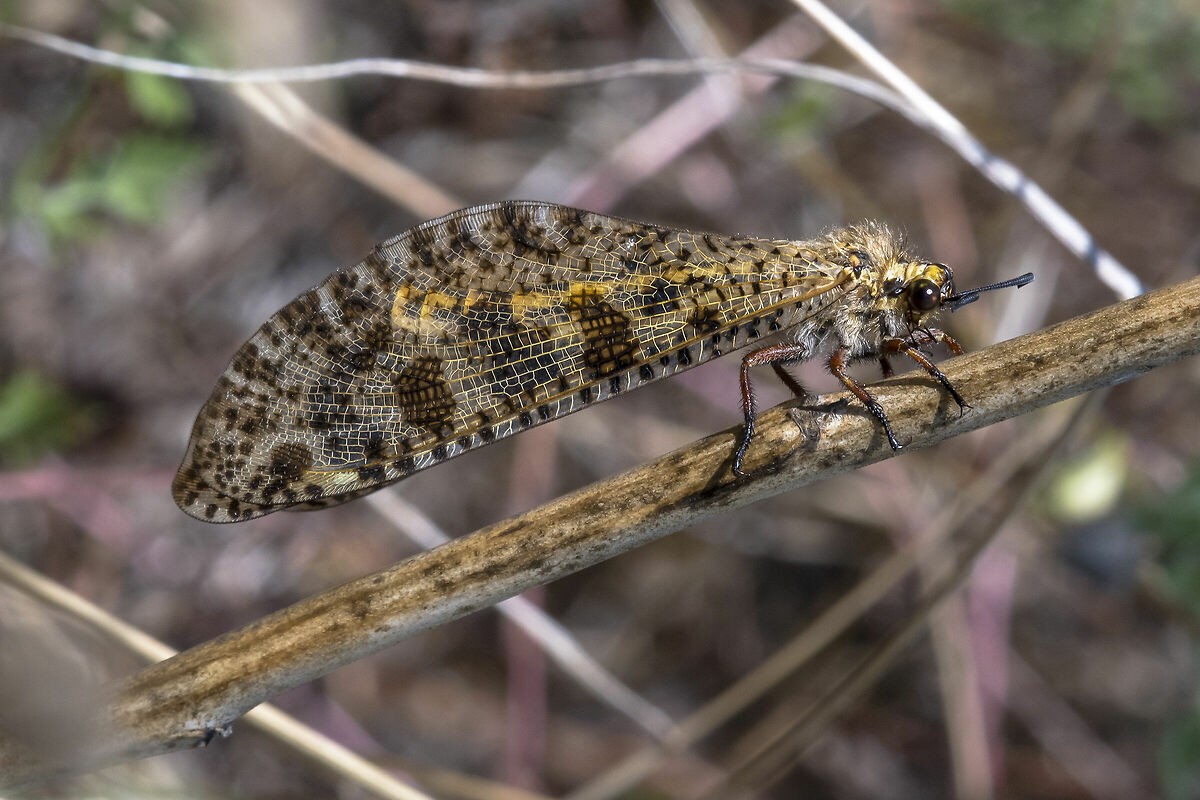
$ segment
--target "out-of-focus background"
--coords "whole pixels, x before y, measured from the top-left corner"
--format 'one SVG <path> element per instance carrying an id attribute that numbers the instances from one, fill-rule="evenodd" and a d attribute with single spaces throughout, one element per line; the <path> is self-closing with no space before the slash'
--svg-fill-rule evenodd
<path id="1" fill-rule="evenodd" d="M 196 644 L 321 589 L 379 570 L 415 549 L 366 502 L 217 528 L 184 517 L 167 491 L 196 412 L 236 347 L 279 306 L 389 236 L 454 207 L 520 196 L 696 229 L 803 239 L 837 223 L 875 217 L 905 229 L 916 251 L 952 265 L 964 288 L 1033 269 L 1033 286 L 984 299 L 945 324 L 971 350 L 1113 302 L 1113 294 L 1005 196 L 930 135 L 868 101 L 819 85 L 787 79 L 639 78 L 546 91 L 487 91 L 369 76 L 293 88 L 311 108 L 413 173 L 378 174 L 391 199 L 341 169 L 355 154 L 341 142 L 323 159 L 229 89 L 92 66 L 14 39 L 0 39 L 0 549 L 177 648 Z M 1200 602 L 1200 364 L 1192 358 L 1113 389 L 1080 423 L 953 601 L 859 704 L 760 796 L 830 798 L 1200 797 L 1200 716 L 1195 695 Z M 998 153 L 1022 166 L 1152 289 L 1195 275 L 1200 253 L 1200 13 L 1189 0 L 902 0 L 834 4 L 839 12 Z M 723 516 L 546 587 L 539 600 L 606 668 L 678 720 L 764 662 L 1018 445 L 1035 454 L 1076 409 L 1060 406 Z M 504 70 L 589 66 L 636 58 L 752 53 L 862 70 L 787 0 L 738 2 L 584 0 L 189 3 L 4 2 L 0 19 L 127 54 L 213 66 L 268 67 L 377 56 Z M 280 706 L 359 752 L 425 780 L 441 796 L 482 796 L 500 786 L 559 796 L 585 784 L 648 742 L 635 726 L 582 691 L 488 611 L 425 633 L 278 698 Z M 458 536 L 739 421 L 735 359 L 725 359 L 413 476 L 393 489 Z M 670 757 L 624 797 L 692 797 L 835 684 L 853 662 L 912 613 L 915 578 L 863 613 L 849 633 L 692 749 Z M 53 787 L 52 796 L 365 796 L 241 723 L 230 740 Z M 0 585 L 0 700 L 55 695 L 57 686 L 129 675 L 139 662 L 94 632 Z M 835 388 L 817 364 L 804 367 L 800 379 L 821 392 Z M 765 403 L 787 398 L 767 370 L 758 380 Z M 451 772 L 497 784 L 450 784 Z M 990 504 L 1018 502 L 1002 487 Z"/>

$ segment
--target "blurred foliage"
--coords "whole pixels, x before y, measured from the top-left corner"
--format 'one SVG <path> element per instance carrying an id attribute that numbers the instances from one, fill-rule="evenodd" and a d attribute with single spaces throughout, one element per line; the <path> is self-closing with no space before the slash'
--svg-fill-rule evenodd
<path id="1" fill-rule="evenodd" d="M 65 449 L 75 444 L 95 428 L 92 412 L 56 383 L 39 373 L 28 370 L 17 372 L 0 383 L 0 466 L 17 467 L 36 462 L 48 452 Z"/>
<path id="2" fill-rule="evenodd" d="M 1135 521 L 1141 530 L 1156 537 L 1159 545 L 1159 560 L 1163 568 L 1168 589 L 1176 600 L 1200 612 L 1200 462 L 1194 464 L 1188 477 L 1175 489 L 1169 493 L 1144 502 L 1134 510 Z"/>
<path id="3" fill-rule="evenodd" d="M 1160 773 L 1165 797 L 1169 800 L 1190 800 L 1200 796 L 1200 710 L 1193 709 L 1189 715 L 1169 726 L 1163 738 L 1159 756 Z"/>
<path id="4" fill-rule="evenodd" d="M 20 173 L 14 187 L 14 204 L 18 211 L 34 217 L 56 238 L 71 240 L 86 238 L 101 228 L 104 215 L 139 224 L 154 223 L 162 217 L 170 191 L 180 182 L 186 181 L 203 162 L 207 150 L 203 145 L 183 139 L 155 134 L 131 133 L 105 153 L 83 154 L 72 164 L 66 177 L 55 183 L 46 182 L 43 170 L 32 164 Z"/>
<path id="5" fill-rule="evenodd" d="M 1190 0 L 1150 0 L 1146 3 L 1123 0 L 942 0 L 944 6 L 1023 46 L 1053 51 L 1081 58 L 1097 53 L 1110 60 L 1112 89 L 1130 114 L 1160 128 L 1180 125 L 1195 116 L 1194 94 L 1200 81 L 1200 18 Z"/>
<path id="6" fill-rule="evenodd" d="M 192 120 L 193 112 L 191 99 L 179 81 L 161 76 L 145 73 L 128 72 L 124 74 L 126 92 L 133 108 L 147 121 L 162 127 L 172 127 L 186 124 Z"/>
<path id="7" fill-rule="evenodd" d="M 1200 615 L 1200 461 L 1193 465 L 1187 478 L 1171 492 L 1145 501 L 1134 510 L 1135 521 L 1143 532 L 1156 538 L 1158 545 L 1157 559 L 1166 590 L 1173 600 Z M 1182 799 L 1200 797 L 1200 709 L 1193 706 L 1187 713 L 1167 726 L 1160 747 L 1159 757 L 1161 778 L 1165 797 Z"/>
<path id="8" fill-rule="evenodd" d="M 785 143 L 799 141 L 810 143 L 815 134 L 825 127 L 837 104 L 837 92 L 831 87 L 816 83 L 797 82 L 791 92 L 790 96 L 767 121 L 766 129 L 773 139 Z"/>
<path id="9" fill-rule="evenodd" d="M 231 345 L 245 336 L 254 310 L 245 287 L 261 287 L 272 298 L 312 277 L 315 261 L 397 227 L 397 207 L 319 163 L 295 184 L 296 159 L 262 159 L 261 124 L 242 124 L 219 89 L 90 66 L 19 43 L 7 43 L 0 119 L 20 136 L 0 152 L 0 193 L 21 197 L 21 225 L 0 240 L 0 268 L 21 270 L 0 298 L 0 361 L 23 360 L 28 373 L 0 373 L 0 469 L 35 462 L 50 453 L 103 470 L 122 515 L 98 523 L 124 568 L 86 546 L 87 535 L 31 502 L 6 505 L 3 532 L 25 553 L 33 531 L 50 544 L 36 565 L 179 639 L 197 642 L 345 575 L 365 574 L 408 553 L 366 508 L 341 508 L 336 538 L 322 514 L 266 521 L 262 536 L 216 537 L 170 509 L 162 480 L 138 478 L 126 465 L 172 469 L 192 414 Z M 1073 80 L 1099 72 L 1112 97 L 1087 120 L 1112 139 L 1100 156 L 1065 161 L 1070 205 L 1151 283 L 1175 279 L 1194 254 L 1198 161 L 1189 156 L 1194 129 L 1177 123 L 1197 110 L 1198 23 L 1179 0 L 941 0 L 955 15 L 879 3 L 871 7 L 902 63 L 913 62 L 935 97 L 983 97 L 969 123 L 1007 153 L 1028 156 L 1045 146 L 1044 130 L 1017 122 L 1054 118 Z M 566 625 L 604 643 L 610 666 L 655 697 L 704 698 L 780 646 L 793 629 L 760 621 L 814 614 L 909 524 L 880 503 L 857 503 L 870 476 L 853 476 L 754 508 L 726 523 L 753 537 L 678 536 L 555 585 L 548 594 Z M 16 21 L 120 52 L 204 65 L 257 66 L 370 55 L 405 55 L 442 62 L 514 67 L 595 63 L 675 53 L 667 23 L 650 4 L 594 3 L 574 12 L 554 3 L 346 4 L 154 4 L 117 0 L 45 17 L 42 10 L 69 5 L 0 2 Z M 868 193 L 894 225 L 974 237 L 987 265 L 1006 271 L 1012 205 L 983 180 L 929 177 L 930 194 L 962 205 L 963 223 L 917 194 L 912 163 L 929 142 L 892 114 L 845 113 L 842 92 L 791 81 L 746 104 L 737 123 L 687 146 L 730 176 L 721 201 L 691 202 L 679 168 L 656 173 L 621 202 L 649 220 L 730 214 L 729 230 L 755 227 L 743 221 L 821 219 L 807 204 L 863 212 L 853 192 Z M 1008 534 L 1021 571 L 1012 593 L 1012 639 L 1106 747 L 1080 746 L 1083 759 L 1119 753 L 1146 786 L 1145 796 L 1199 797 L 1200 712 L 1186 685 L 1196 662 L 1179 653 L 1179 622 L 1157 605 L 1139 602 L 1130 579 L 1086 585 L 1044 552 L 1045 520 L 1021 513 Z M 342 122 L 448 190 L 482 201 L 535 176 L 550 188 L 585 174 L 675 90 L 652 80 L 552 93 L 470 92 L 404 81 L 359 79 L 330 87 L 353 98 Z M 1160 371 L 1111 394 L 1099 443 L 1080 452 L 1041 493 L 1039 509 L 1078 534 L 1109 571 L 1153 556 L 1200 586 L 1200 554 L 1194 553 L 1196 483 L 1148 502 L 1146 526 L 1133 530 L 1129 488 L 1150 468 L 1161 474 L 1196 452 L 1194 372 Z M 500 761 L 507 668 L 489 614 L 437 628 L 289 700 L 318 720 L 332 699 L 391 747 L 485 773 Z M 953 790 L 936 703 L 939 675 L 925 646 L 916 646 L 834 742 L 828 773 L 800 768 L 774 796 L 880 796 L 877 772 L 893 797 L 937 798 Z M 496 517 L 494 472 L 520 462 L 490 450 L 407 489 L 449 529 L 472 530 Z M 191 787 L 209 770 L 243 796 L 299 796 L 337 792 L 338 781 L 236 741 L 219 764 L 183 762 Z M 594 703 L 554 688 L 546 720 L 578 737 L 579 747 L 549 749 L 544 770 L 559 789 L 587 779 L 598 762 L 577 753 L 622 753 L 630 741 L 624 727 L 596 723 Z M 1006 798 L 1065 796 L 1066 770 L 1025 731 L 1054 723 L 1014 704 L 1000 730 Z M 663 431 L 662 396 L 607 418 L 630 426 L 649 454 L 666 433 L 697 437 L 730 423 L 726 403 L 710 413 L 686 393 Z M 702 4 L 721 41 L 740 50 L 795 14 L 790 4 Z M 933 455 L 946 485 L 930 485 L 917 452 L 896 488 L 949 495 L 981 473 L 983 457 L 951 446 Z M 1111 300 L 1095 280 L 1060 284 L 1049 320 Z M 905 609 L 901 596 L 873 611 L 849 643 L 853 658 Z M 42 226 L 71 257 L 72 270 L 50 270 L 44 242 L 25 232 Z M 695 771 L 688 755 L 662 770 L 662 782 L 686 783 Z M 1126 113 L 1174 127 L 1174 136 L 1148 136 Z M 755 725 L 749 715 L 707 748 L 718 751 Z M 594 479 L 590 466 L 556 472 L 556 486 Z M 219 158 L 221 168 L 205 175 L 206 197 L 191 195 L 199 171 Z M 943 57 L 962 43 L 983 44 L 977 59 Z M 170 269 L 158 270 L 163 244 L 183 240 Z M 826 684 L 819 664 L 812 683 L 792 681 L 811 696 Z M 807 702 L 786 689 L 760 707 Z M 668 796 L 644 786 L 629 797 Z M 96 437 L 99 427 L 135 433 Z"/>
<path id="10" fill-rule="evenodd" d="M 1077 55 L 1084 55 L 1099 41 L 1108 35 L 1120 0 L 1009 0 L 1000 4 L 989 0 L 943 0 L 943 5 L 955 12 L 970 17 L 983 26 L 1028 47 L 1042 47 Z"/>
<path id="11" fill-rule="evenodd" d="M 1127 483 L 1130 457 L 1130 443 L 1127 437 L 1114 430 L 1109 430 L 1092 441 L 1084 451 L 1064 463 L 1048 483 L 1045 495 L 1048 512 L 1060 523 L 1077 524 L 1095 521 L 1111 513 L 1120 500 Z"/>
<path id="12" fill-rule="evenodd" d="M 14 180 L 11 200 L 17 212 L 37 221 L 56 240 L 77 241 L 95 235 L 111 219 L 138 224 L 155 224 L 163 219 L 170 193 L 181 183 L 186 183 L 205 163 L 209 147 L 184 130 L 195 119 L 192 99 L 180 81 L 151 74 L 104 72 L 120 81 L 127 109 L 108 109 L 113 97 L 104 91 L 85 92 L 78 107 L 68 110 L 58 130 L 46 133 L 39 148 L 23 163 Z M 89 140 L 83 145 L 74 145 L 73 130 L 94 114 L 109 114 L 125 122 L 116 139 Z"/>

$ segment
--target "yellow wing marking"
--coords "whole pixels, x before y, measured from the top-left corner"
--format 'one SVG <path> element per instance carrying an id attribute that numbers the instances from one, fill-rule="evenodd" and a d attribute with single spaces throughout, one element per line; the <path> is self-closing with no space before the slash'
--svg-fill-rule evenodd
<path id="1" fill-rule="evenodd" d="M 464 292 L 423 291 L 409 284 L 398 287 L 393 300 L 390 318 L 393 330 L 404 331 L 416 336 L 437 338 L 451 333 L 456 326 L 452 318 L 436 313 L 440 311 L 462 314 L 484 298 L 486 294 L 476 289 L 469 289 Z M 413 308 L 419 309 L 414 314 Z"/>
<path id="2" fill-rule="evenodd" d="M 777 301 L 763 307 L 756 315 L 765 315 L 777 309 L 804 302 L 828 293 L 845 284 L 854 281 L 852 271 L 844 270 L 836 277 L 802 294 Z M 305 472 L 305 476 L 321 477 L 345 473 L 349 482 L 358 482 L 357 470 L 387 463 L 392 458 L 383 458 L 356 464 L 352 467 L 331 467 L 310 469 Z M 548 405 L 565 400 L 585 388 L 598 385 L 600 381 L 590 380 L 573 386 L 569 390 L 546 397 L 541 403 Z M 711 332 L 696 335 L 657 355 L 662 356 L 693 346 L 711 337 Z M 445 440 L 431 439 L 405 452 L 406 456 L 418 456 L 432 450 Z M 456 430 L 452 438 L 460 438 L 475 435 L 481 430 L 481 426 L 477 424 Z M 488 426 L 501 425 L 518 417 L 519 412 L 492 419 Z M 791 326 L 799 325 L 821 312 L 823 308 L 814 309 L 803 319 L 794 321 Z M 484 373 L 474 373 L 458 379 L 465 383 L 480 379 Z M 632 371 L 652 362 L 640 361 L 625 371 Z M 366 397 L 387 397 L 382 394 L 371 394 Z M 552 293 L 554 297 L 561 298 L 563 293 Z"/>

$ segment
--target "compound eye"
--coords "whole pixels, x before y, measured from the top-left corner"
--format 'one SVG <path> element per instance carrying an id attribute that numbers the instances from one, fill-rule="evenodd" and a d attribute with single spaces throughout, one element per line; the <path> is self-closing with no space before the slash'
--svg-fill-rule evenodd
<path id="1" fill-rule="evenodd" d="M 908 298 L 910 306 L 914 309 L 923 313 L 932 311 L 940 305 L 941 293 L 940 287 L 930 279 L 921 278 L 912 282 L 908 289 Z"/>

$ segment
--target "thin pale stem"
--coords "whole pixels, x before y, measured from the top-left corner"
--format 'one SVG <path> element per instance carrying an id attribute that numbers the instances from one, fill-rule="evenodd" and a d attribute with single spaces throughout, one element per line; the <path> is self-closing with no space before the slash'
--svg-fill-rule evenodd
<path id="1" fill-rule="evenodd" d="M 346 78 L 359 75 L 381 75 L 481 89 L 548 89 L 637 77 L 733 73 L 775 74 L 825 83 L 875 101 L 935 135 L 999 188 L 1015 196 L 1065 247 L 1095 270 L 1098 277 L 1120 297 L 1131 297 L 1143 291 L 1140 280 L 1095 240 L 1082 224 L 1013 164 L 988 150 L 970 131 L 827 8 L 815 0 L 794 0 L 868 65 L 896 87 L 899 94 L 875 82 L 821 66 L 767 58 L 644 59 L 586 68 L 545 71 L 501 71 L 456 67 L 396 59 L 361 59 L 286 68 L 241 70 L 201 67 L 114 53 L 38 31 L 0 23 L 0 33 L 93 63 L 194 81 L 243 84 L 311 82 Z"/>

